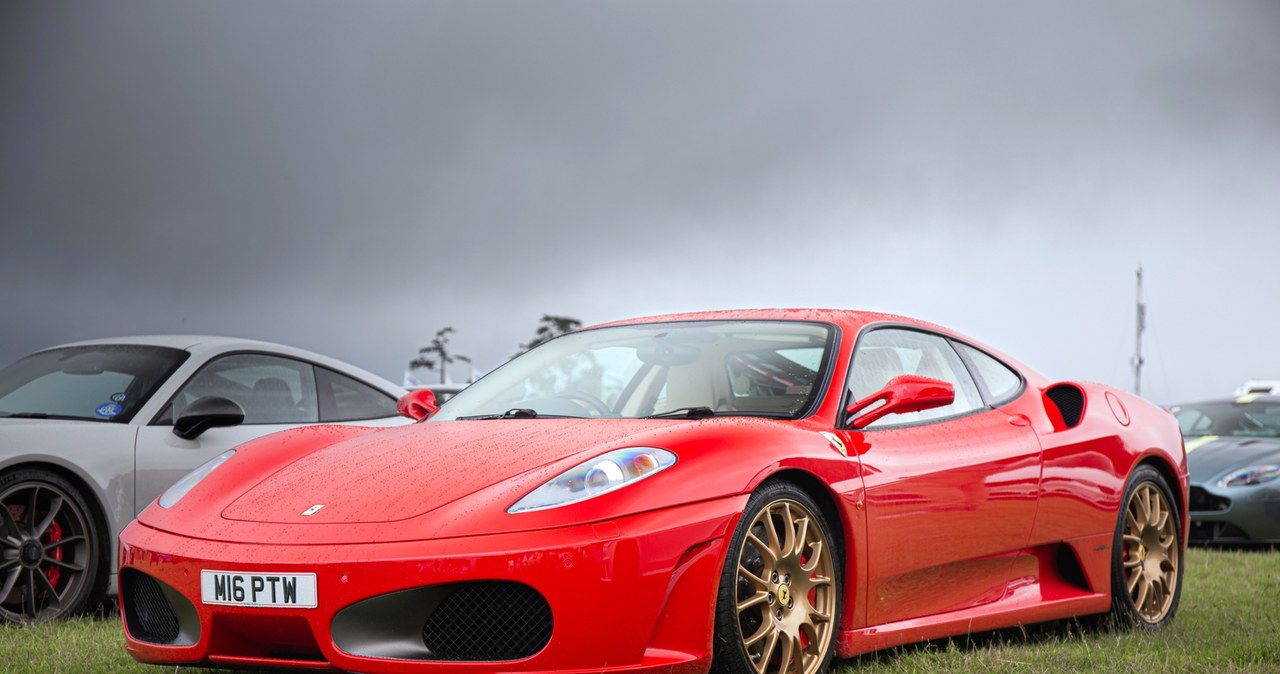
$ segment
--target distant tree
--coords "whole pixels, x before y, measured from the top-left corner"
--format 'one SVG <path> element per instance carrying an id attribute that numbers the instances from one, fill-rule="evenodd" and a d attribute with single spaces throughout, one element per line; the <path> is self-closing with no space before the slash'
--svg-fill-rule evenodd
<path id="1" fill-rule="evenodd" d="M 530 342 L 518 345 L 520 349 L 516 355 L 520 355 L 549 340 L 582 327 L 582 321 L 570 317 L 544 314 L 536 331 L 535 336 Z"/>
<path id="2" fill-rule="evenodd" d="M 451 353 L 448 348 L 449 334 L 456 332 L 454 328 L 447 326 L 438 330 L 432 342 L 427 346 L 419 349 L 419 356 L 409 363 L 410 368 L 422 368 L 432 370 L 439 366 L 440 384 L 446 383 L 446 366 L 457 361 L 470 363 L 472 358 L 459 354 Z"/>

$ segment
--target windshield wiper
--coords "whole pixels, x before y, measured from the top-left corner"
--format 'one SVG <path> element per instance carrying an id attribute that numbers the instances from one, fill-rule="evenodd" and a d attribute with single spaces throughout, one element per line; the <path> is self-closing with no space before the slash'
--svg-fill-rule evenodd
<path id="1" fill-rule="evenodd" d="M 513 408 L 501 414 L 495 414 L 464 416 L 457 417 L 457 420 L 485 420 L 508 419 L 574 419 L 587 418 L 578 416 L 566 415 L 542 414 L 531 408 Z"/>
<path id="2" fill-rule="evenodd" d="M 539 415 L 536 410 L 528 408 L 514 408 L 500 414 L 489 414 L 483 415 L 461 416 L 457 420 L 481 420 L 504 419 L 537 418 Z"/>
<path id="3" fill-rule="evenodd" d="M 700 419 L 716 416 L 716 412 L 711 408 L 707 406 L 693 406 L 689 407 L 682 407 L 650 415 L 644 418 L 654 419 L 663 418 L 677 418 Z"/>
<path id="4" fill-rule="evenodd" d="M 6 412 L 0 411 L 0 418 L 37 419 L 79 420 L 86 421 L 107 421 L 107 419 L 92 418 L 72 415 L 66 415 L 52 414 L 40 412 Z"/>

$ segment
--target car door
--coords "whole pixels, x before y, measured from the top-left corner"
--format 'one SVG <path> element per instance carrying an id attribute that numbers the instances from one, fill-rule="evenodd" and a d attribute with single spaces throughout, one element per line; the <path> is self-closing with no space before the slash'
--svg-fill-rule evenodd
<path id="1" fill-rule="evenodd" d="M 955 402 L 944 407 L 905 414 L 889 415 L 861 430 L 846 429 L 863 462 L 867 512 L 868 574 L 867 621 L 874 625 L 957 610 L 994 601 L 1005 593 L 1015 553 L 1027 545 L 1036 511 L 1040 470 L 1040 449 L 1037 438 L 1024 420 L 988 405 L 967 366 L 948 339 L 932 333 L 906 328 L 879 328 L 861 335 L 851 363 L 847 399 L 859 400 L 881 388 L 893 375 L 914 374 L 950 382 L 955 389 Z"/>
<path id="2" fill-rule="evenodd" d="M 140 429 L 135 456 L 136 470 L 135 514 L 189 471 L 222 452 L 247 441 L 277 431 L 320 421 L 315 370 L 310 363 L 272 354 L 252 353 L 231 353 L 211 359 L 178 390 L 154 422 Z M 204 396 L 221 396 L 235 401 L 245 411 L 245 421 L 238 426 L 211 428 L 192 440 L 183 439 L 172 433 L 173 421 L 187 405 Z"/>

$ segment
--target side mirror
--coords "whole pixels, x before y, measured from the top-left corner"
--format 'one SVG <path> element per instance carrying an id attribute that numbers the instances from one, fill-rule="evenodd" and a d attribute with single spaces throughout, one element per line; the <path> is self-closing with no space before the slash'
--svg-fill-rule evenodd
<path id="1" fill-rule="evenodd" d="M 187 406 L 174 422 L 173 433 L 182 439 L 193 440 L 210 428 L 235 426 L 243 423 L 245 415 L 243 410 L 236 402 L 221 396 L 206 396 L 196 400 Z"/>
<path id="2" fill-rule="evenodd" d="M 435 395 L 431 390 L 424 388 L 409 391 L 397 401 L 397 410 L 399 414 L 414 420 L 420 420 L 429 416 L 439 409 Z"/>
<path id="3" fill-rule="evenodd" d="M 914 412 L 946 406 L 954 402 L 955 394 L 953 385 L 944 381 L 913 375 L 900 375 L 890 380 L 884 388 L 846 407 L 846 418 L 850 418 L 849 425 L 857 429 L 863 428 L 883 417 L 888 415 Z M 883 404 L 856 417 L 855 416 L 877 401 L 883 401 Z"/>

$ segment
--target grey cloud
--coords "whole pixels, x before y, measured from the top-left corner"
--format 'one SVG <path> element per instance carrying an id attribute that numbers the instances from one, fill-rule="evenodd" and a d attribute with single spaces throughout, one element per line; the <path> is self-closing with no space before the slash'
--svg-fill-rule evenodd
<path id="1" fill-rule="evenodd" d="M 1222 393 L 1242 378 L 1268 375 L 1262 351 L 1224 356 L 1183 328 L 1195 305 L 1276 328 L 1233 289 L 1242 265 L 1268 265 L 1280 232 L 1280 88 L 1273 82 L 1280 65 L 1280 11 L 1273 2 L 1151 2 L 1128 3 L 402 2 L 242 2 L 6 3 L 0 10 L 0 278 L 7 289 L 0 361 L 68 339 L 135 332 L 204 331 L 275 339 L 343 356 L 392 378 L 441 324 L 458 328 L 455 344 L 487 368 L 511 354 L 545 311 L 601 321 L 637 313 L 776 304 L 855 306 L 917 314 L 974 333 L 1056 376 L 1084 376 L 1126 386 L 1132 326 L 1132 270 L 1140 259 L 1149 269 L 1151 395 L 1165 400 Z"/>

